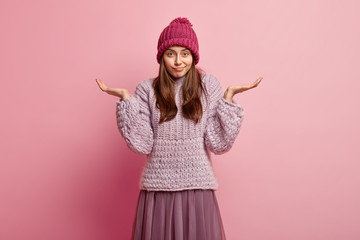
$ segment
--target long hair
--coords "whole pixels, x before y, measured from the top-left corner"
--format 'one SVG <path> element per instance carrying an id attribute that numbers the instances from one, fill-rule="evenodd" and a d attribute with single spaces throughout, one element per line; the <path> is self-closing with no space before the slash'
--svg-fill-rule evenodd
<path id="1" fill-rule="evenodd" d="M 188 71 L 182 87 L 183 98 L 182 99 L 182 111 L 185 118 L 193 120 L 196 123 L 198 123 L 202 117 L 203 113 L 203 107 L 201 101 L 201 97 L 202 93 L 205 93 L 206 101 L 208 101 L 206 91 L 204 87 L 202 82 L 201 75 L 204 71 L 198 67 L 195 67 L 195 61 L 193 61 L 191 67 Z M 159 74 L 154 80 L 152 84 L 156 98 L 156 107 L 160 110 L 161 114 L 159 125 L 163 122 L 172 120 L 176 115 L 178 111 L 175 101 L 175 83 L 170 73 L 166 69 L 163 57 L 162 55 L 160 63 Z"/>

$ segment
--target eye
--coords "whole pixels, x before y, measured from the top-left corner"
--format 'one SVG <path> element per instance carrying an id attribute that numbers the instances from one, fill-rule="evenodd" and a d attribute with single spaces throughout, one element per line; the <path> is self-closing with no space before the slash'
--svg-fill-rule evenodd
<path id="1" fill-rule="evenodd" d="M 168 52 L 167 55 L 169 56 L 173 56 L 173 53 L 172 52 Z"/>
<path id="2" fill-rule="evenodd" d="M 183 54 L 184 56 L 188 56 L 189 54 L 189 52 L 184 52 Z"/>

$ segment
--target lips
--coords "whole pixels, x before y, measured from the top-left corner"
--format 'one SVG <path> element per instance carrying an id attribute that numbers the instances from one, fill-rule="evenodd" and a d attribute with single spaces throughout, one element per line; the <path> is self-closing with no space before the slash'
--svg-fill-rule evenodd
<path id="1" fill-rule="evenodd" d="M 180 67 L 178 68 L 174 68 L 176 72 L 177 71 L 179 72 L 183 71 L 184 67 Z"/>

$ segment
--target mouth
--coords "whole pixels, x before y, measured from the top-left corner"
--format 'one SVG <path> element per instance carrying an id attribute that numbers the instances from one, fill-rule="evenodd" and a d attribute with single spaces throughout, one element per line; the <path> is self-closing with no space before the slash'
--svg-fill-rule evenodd
<path id="1" fill-rule="evenodd" d="M 177 67 L 179 68 L 174 68 L 175 71 L 179 72 L 183 71 L 184 67 Z"/>

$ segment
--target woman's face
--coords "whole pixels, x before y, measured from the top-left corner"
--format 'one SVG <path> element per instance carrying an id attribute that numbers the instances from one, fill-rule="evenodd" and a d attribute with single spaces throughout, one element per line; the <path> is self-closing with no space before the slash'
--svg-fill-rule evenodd
<path id="1" fill-rule="evenodd" d="M 188 72 L 191 67 L 193 60 L 193 58 L 190 50 L 185 47 L 179 46 L 173 46 L 171 47 L 170 47 L 165 51 L 163 56 L 166 69 L 174 78 L 178 78 L 183 76 Z"/>

